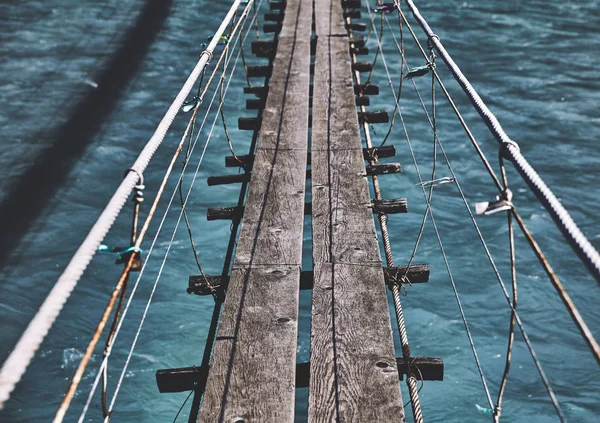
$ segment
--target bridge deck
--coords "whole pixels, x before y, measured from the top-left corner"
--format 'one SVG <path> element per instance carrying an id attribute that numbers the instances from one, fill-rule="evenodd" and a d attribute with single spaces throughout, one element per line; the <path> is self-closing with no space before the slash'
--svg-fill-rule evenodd
<path id="1" fill-rule="evenodd" d="M 292 422 L 294 417 L 295 379 L 299 285 L 302 251 L 306 174 L 306 154 L 308 146 L 308 126 L 312 0 L 290 0 L 287 4 L 283 25 L 278 44 L 278 53 L 274 61 L 270 89 L 267 97 L 235 259 L 215 345 L 214 353 L 198 422 Z"/>
<path id="2" fill-rule="evenodd" d="M 198 422 L 294 422 L 298 303 L 302 250 L 309 121 L 310 49 L 313 18 L 313 0 L 288 0 L 277 47 L 237 248 Z M 340 0 L 315 0 L 315 26 L 318 39 L 315 58 L 311 164 L 312 172 L 313 251 L 314 275 L 309 402 L 309 421 L 403 421 L 404 416 L 380 255 L 373 220 L 357 117 L 346 31 L 344 25 Z"/>
<path id="3" fill-rule="evenodd" d="M 315 64 L 311 166 L 312 170 L 313 252 L 314 279 L 311 340 L 311 376 L 309 390 L 309 422 L 345 421 L 349 422 L 404 421 L 404 415 L 395 358 L 383 271 L 373 219 L 355 102 L 350 57 L 348 53 L 349 42 L 342 15 L 341 2 L 337 0 L 316 0 L 315 6 L 319 12 L 315 14 L 317 42 Z"/>

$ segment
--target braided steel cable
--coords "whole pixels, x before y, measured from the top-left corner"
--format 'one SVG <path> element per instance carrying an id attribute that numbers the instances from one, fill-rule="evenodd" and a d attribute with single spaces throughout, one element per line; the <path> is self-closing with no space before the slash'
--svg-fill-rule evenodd
<path id="1" fill-rule="evenodd" d="M 488 404 L 492 408 L 493 404 L 489 390 L 474 343 L 460 299 L 455 282 L 453 277 L 435 221 L 432 210 L 429 208 L 429 212 L 434 230 L 435 230 L 438 242 L 453 289 L 469 341 L 483 386 Z M 425 185 L 421 175 L 417 161 L 412 148 L 412 144 L 404 120 L 402 112 L 399 110 L 399 117 L 415 167 L 422 191 L 426 201 L 429 199 L 425 190 Z M 391 79 L 385 56 L 382 54 L 382 59 L 392 94 L 396 97 L 393 85 L 391 83 Z M 437 141 L 443 151 L 438 137 Z M 428 112 L 423 103 L 422 103 L 426 113 Z M 403 316 L 399 316 L 403 321 Z M 373 18 L 371 20 L 373 25 Z M 433 127 L 431 120 L 430 123 Z"/>
<path id="2" fill-rule="evenodd" d="M 403 358 L 410 359 L 410 350 L 408 337 L 402 308 L 400 288 L 399 284 L 393 283 L 390 287 L 392 294 L 397 324 L 399 332 L 402 350 Z M 416 378 L 409 368 L 406 380 L 412 407 L 413 416 L 415 423 L 423 423 L 423 418 Z M 383 213 L 378 213 L 378 218 L 380 225 L 387 266 L 392 268 L 394 264 L 393 257 L 387 224 L 387 215 Z M 372 178 L 375 196 L 376 200 L 381 200 L 382 198 L 378 177 L 374 174 Z M 367 148 L 373 147 L 369 126 L 366 122 L 362 124 L 364 132 Z M 381 54 L 383 63 L 385 64 L 385 59 L 381 42 L 381 38 L 383 34 L 383 25 L 381 31 L 381 37 L 377 39 L 378 45 L 378 50 Z M 368 1 L 365 1 L 371 20 L 372 28 L 375 29 L 374 19 Z M 357 84 L 361 84 L 359 71 L 353 71 Z M 377 162 L 375 158 L 371 157 L 368 162 L 373 166 Z M 356 63 L 356 56 L 352 55 L 352 61 Z M 361 111 L 365 112 L 366 108 L 361 105 Z M 396 100 L 396 105 L 398 104 L 400 93 Z M 395 111 L 399 111 L 397 105 Z"/>

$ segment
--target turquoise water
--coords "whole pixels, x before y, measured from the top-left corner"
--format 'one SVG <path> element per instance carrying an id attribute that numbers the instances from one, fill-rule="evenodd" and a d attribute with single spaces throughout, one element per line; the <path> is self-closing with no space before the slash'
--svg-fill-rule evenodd
<path id="1" fill-rule="evenodd" d="M 0 201 L 2 249 L 0 281 L 1 357 L 3 361 L 154 129 L 194 64 L 203 41 L 217 28 L 228 2 L 184 1 L 156 1 L 149 13 L 141 0 L 95 2 L 51 1 L 4 2 L 0 6 L 0 83 L 2 135 Z M 599 0 L 453 2 L 416 2 L 425 17 L 508 132 L 570 212 L 596 248 L 600 248 L 600 220 L 597 210 L 600 146 L 600 86 L 597 75 L 600 34 Z M 159 394 L 153 376 L 157 369 L 198 365 L 201 360 L 213 300 L 186 294 L 188 275 L 197 273 L 185 229 L 179 227 L 116 403 L 113 421 L 171 422 L 187 393 Z M 431 265 L 430 283 L 409 288 L 403 302 L 413 355 L 444 358 L 445 381 L 425 383 L 420 395 L 426 421 L 490 421 L 474 406 L 487 404 L 433 230 L 428 223 L 415 261 Z M 594 422 L 599 412 L 600 371 L 522 237 L 518 235 L 519 312 L 569 421 Z M 88 269 L 0 417 L 1 422 L 47 421 L 53 416 L 121 269 L 110 255 L 98 255 Z M 433 210 L 493 398 L 503 371 L 509 310 L 454 185 L 448 183 L 435 188 Z M 520 178 L 509 167 L 509 181 L 515 195 L 514 202 L 596 336 L 600 325 L 599 286 L 586 272 Z M 227 222 L 206 222 L 206 208 L 235 204 L 237 186 L 207 187 L 206 177 L 235 171 L 224 167 L 223 158 L 229 151 L 220 125 L 216 126 L 187 206 L 201 259 L 208 274 L 220 273 L 230 229 Z M 408 197 L 410 213 L 389 218 L 396 263 L 408 261 L 425 206 L 401 126 L 396 125 L 390 141 L 396 145 L 404 173 L 383 178 L 384 198 Z M 503 422 L 551 422 L 558 421 L 520 335 L 517 339 L 504 405 Z M 494 198 L 494 187 L 445 101 L 438 91 L 438 132 L 470 204 Z M 114 390 L 179 214 L 177 201 L 168 216 L 110 360 L 109 398 Z M 412 88 L 404 86 L 402 110 L 422 174 L 431 172 L 432 136 Z M 238 69 L 225 102 L 225 113 L 237 153 L 246 151 L 250 135 L 235 129 L 237 117 L 252 115 L 244 109 L 243 76 Z M 477 220 L 505 279 L 509 280 L 506 222 L 498 215 Z M 152 198 L 188 117 L 180 116 L 146 174 L 146 199 Z M 497 168 L 497 146 L 440 63 L 438 68 L 491 162 Z M 98 348 L 66 420 L 76 422 L 102 359 Z M 308 360 L 310 293 L 301 293 L 299 361 Z M 131 212 L 127 208 L 105 241 L 110 246 L 127 243 Z M 374 77 L 383 94 L 372 98 L 372 110 L 393 108 L 381 63 Z M 384 36 L 386 57 L 395 83 L 401 66 L 388 31 Z M 102 80 L 118 46 L 125 46 L 124 65 Z M 102 421 L 98 398 L 94 399 L 85 421 Z M 407 46 L 407 59 L 412 67 L 423 64 L 414 48 Z M 429 79 L 416 81 L 425 99 L 429 96 Z M 307 395 L 299 390 L 299 421 Z M 440 156 L 437 176 L 449 176 Z M 146 25 L 132 36 L 131 29 L 140 18 Z M 381 139 L 387 129 L 376 127 L 376 139 Z M 166 191 L 170 195 L 176 183 L 172 179 Z M 199 142 L 204 143 L 209 131 L 207 126 Z M 307 248 L 305 265 L 310 267 L 310 252 Z M 187 171 L 186 185 L 192 180 L 193 171 Z M 178 421 L 187 420 L 187 406 Z"/>

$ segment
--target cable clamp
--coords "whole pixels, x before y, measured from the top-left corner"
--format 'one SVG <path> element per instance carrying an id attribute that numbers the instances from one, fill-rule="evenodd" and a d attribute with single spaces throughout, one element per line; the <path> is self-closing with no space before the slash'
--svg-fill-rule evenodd
<path id="1" fill-rule="evenodd" d="M 440 178 L 428 181 L 424 181 L 417 184 L 415 185 L 417 186 L 428 187 L 432 186 L 436 186 L 449 183 L 453 183 L 456 181 L 455 178 L 451 177 L 443 177 L 441 178 Z"/>
<path id="2" fill-rule="evenodd" d="M 145 185 L 141 184 L 139 184 L 134 187 L 135 189 L 135 195 L 133 199 L 133 202 L 136 203 L 142 203 L 144 200 L 143 189 L 144 191 Z"/>
<path id="3" fill-rule="evenodd" d="M 200 61 L 202 58 L 202 56 L 206 55 L 208 56 L 207 63 L 211 61 L 213 56 L 212 52 L 208 50 L 204 50 L 200 53 L 199 58 Z"/>

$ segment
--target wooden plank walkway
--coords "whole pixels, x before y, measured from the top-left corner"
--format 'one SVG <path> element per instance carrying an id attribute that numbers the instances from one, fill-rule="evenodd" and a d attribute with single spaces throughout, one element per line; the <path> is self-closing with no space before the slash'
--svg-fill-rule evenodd
<path id="1" fill-rule="evenodd" d="M 403 422 L 404 415 L 380 254 L 374 225 L 355 103 L 350 57 L 348 51 L 349 42 L 344 24 L 340 0 L 315 0 L 317 41 L 314 83 L 311 166 L 312 173 L 313 255 L 314 276 L 309 397 L 309 422 Z"/>
<path id="2" fill-rule="evenodd" d="M 288 0 L 271 79 L 271 87 L 268 94 L 235 259 L 220 323 L 211 366 L 198 422 L 293 422 L 294 416 L 295 381 L 299 285 L 302 251 L 308 134 L 310 63 L 310 45 L 312 14 L 312 0 Z"/>
<path id="3" fill-rule="evenodd" d="M 245 422 L 292 423 L 295 410 L 297 326 L 302 251 L 309 122 L 310 49 L 314 7 L 315 30 L 317 37 L 313 88 L 311 160 L 313 233 L 313 292 L 308 421 L 313 422 L 403 422 L 404 418 L 399 377 L 394 351 L 383 269 L 376 235 L 361 143 L 349 54 L 349 42 L 343 19 L 340 0 L 287 0 L 260 131 L 238 243 L 198 422 Z"/>

